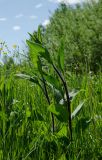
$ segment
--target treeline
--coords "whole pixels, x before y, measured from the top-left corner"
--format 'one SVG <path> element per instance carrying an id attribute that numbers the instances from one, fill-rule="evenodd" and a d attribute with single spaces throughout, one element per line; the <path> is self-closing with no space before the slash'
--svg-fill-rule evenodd
<path id="1" fill-rule="evenodd" d="M 101 70 L 102 62 L 102 0 L 100 0 L 96 3 L 94 2 L 86 3 L 82 5 L 70 6 L 66 6 L 65 4 L 61 4 L 57 10 L 55 12 L 50 18 L 50 23 L 45 30 L 43 28 L 43 39 L 44 43 L 52 55 L 53 55 L 57 58 L 58 53 L 62 45 L 65 56 L 65 58 L 66 68 L 72 70 L 70 71 L 83 72 L 87 72 L 92 71 L 95 73 L 100 70 Z"/>

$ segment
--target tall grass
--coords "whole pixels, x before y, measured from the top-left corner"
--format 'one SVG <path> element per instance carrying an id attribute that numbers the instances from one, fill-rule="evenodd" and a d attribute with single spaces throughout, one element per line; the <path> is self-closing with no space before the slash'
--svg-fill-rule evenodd
<path id="1" fill-rule="evenodd" d="M 43 94 L 39 87 L 25 80 L 14 79 L 14 70 L 7 74 L 7 69 L 1 69 L 0 88 L 0 141 L 0 160 L 33 160 L 57 159 L 61 160 L 68 159 L 72 160 L 77 159 L 90 159 L 101 160 L 102 156 L 102 94 L 102 74 L 94 75 L 86 74 L 88 75 L 78 75 L 72 74 L 67 76 L 67 82 L 70 90 L 80 90 L 72 101 L 71 106 L 71 110 L 73 111 L 80 101 L 86 100 L 82 110 L 72 122 L 73 130 L 73 141 L 71 142 L 68 140 L 66 128 L 64 123 L 62 123 L 55 118 L 55 131 L 52 135 L 51 128 L 51 123 L 50 113 L 48 109 L 48 105 L 46 99 Z"/>

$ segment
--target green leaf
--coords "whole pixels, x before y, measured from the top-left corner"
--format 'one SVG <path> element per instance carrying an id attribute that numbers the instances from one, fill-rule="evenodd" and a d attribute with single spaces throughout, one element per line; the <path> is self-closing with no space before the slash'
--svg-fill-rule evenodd
<path id="1" fill-rule="evenodd" d="M 60 105 L 60 101 L 63 97 L 63 92 L 62 94 L 61 90 L 54 89 L 54 98 L 58 105 L 59 103 Z"/>
<path id="2" fill-rule="evenodd" d="M 74 98 L 80 91 L 75 92 L 74 90 L 71 92 L 69 92 L 69 96 L 70 98 Z"/>
<path id="3" fill-rule="evenodd" d="M 37 33 L 38 32 L 34 32 L 33 34 L 30 34 L 28 31 L 28 33 L 30 37 L 30 41 L 34 42 L 35 43 L 41 44 L 42 43 L 38 40 Z"/>
<path id="4" fill-rule="evenodd" d="M 51 60 L 49 52 L 41 45 L 37 43 L 33 43 L 33 42 L 27 40 L 26 43 L 27 41 L 28 47 L 29 45 L 31 59 L 35 66 L 37 67 L 37 63 L 38 57 L 39 55 L 49 62 L 50 63 L 52 64 L 52 60 Z"/>
<path id="5" fill-rule="evenodd" d="M 43 74 L 41 61 L 39 57 L 38 56 L 38 61 L 37 62 L 38 66 L 38 70 L 43 78 Z"/>
<path id="6" fill-rule="evenodd" d="M 40 25 L 38 28 L 37 36 L 39 41 L 42 43 L 42 39 Z"/>
<path id="7" fill-rule="evenodd" d="M 28 80 L 32 82 L 38 84 L 36 85 L 40 85 L 38 80 L 37 77 L 32 77 L 28 75 L 24 74 L 19 73 L 21 74 L 16 74 L 16 77 L 23 79 Z"/>
<path id="8" fill-rule="evenodd" d="M 76 96 L 81 92 L 82 92 L 86 91 L 82 89 L 78 91 L 77 90 L 73 90 L 70 92 L 69 93 L 70 100 L 73 101 Z"/>
<path id="9" fill-rule="evenodd" d="M 30 56 L 31 60 L 33 63 L 36 68 L 37 66 L 38 55 L 41 53 L 45 53 L 45 50 L 40 44 L 32 42 L 27 40 L 28 41 L 26 41 L 29 47 L 30 51 Z"/>
<path id="10" fill-rule="evenodd" d="M 66 125 L 63 125 L 59 132 L 58 131 L 57 136 L 67 136 L 67 129 Z"/>
<path id="11" fill-rule="evenodd" d="M 59 49 L 58 56 L 58 63 L 59 67 L 63 72 L 64 70 L 64 46 L 63 41 L 61 41 L 61 45 Z"/>
<path id="12" fill-rule="evenodd" d="M 47 82 L 51 84 L 54 88 L 59 89 L 59 83 L 58 79 L 57 79 L 53 76 L 46 74 L 44 74 L 44 76 Z"/>
<path id="13" fill-rule="evenodd" d="M 55 100 L 56 98 L 57 103 L 62 99 L 63 95 L 63 90 L 61 85 L 60 84 L 60 83 L 57 78 L 51 75 L 49 75 L 44 72 L 44 76 L 47 82 L 47 84 L 51 89 L 54 94 Z"/>
<path id="14" fill-rule="evenodd" d="M 56 104 L 56 105 L 52 103 L 49 107 L 48 110 L 55 115 L 57 119 L 61 122 L 68 122 L 68 116 L 66 107 L 62 105 L 58 104 Z"/>
<path id="15" fill-rule="evenodd" d="M 47 49 L 45 49 L 45 52 L 40 53 L 40 56 L 44 58 L 46 60 L 51 64 L 53 64 L 52 60 L 49 53 Z"/>
<path id="16" fill-rule="evenodd" d="M 80 103 L 76 108 L 71 115 L 71 119 L 75 118 L 82 108 L 85 102 L 86 101 L 84 101 Z"/>
<path id="17" fill-rule="evenodd" d="M 29 36 L 30 36 L 31 40 L 35 42 L 36 40 L 34 36 L 33 34 L 32 36 L 32 34 L 28 32 Z"/>
<path id="18" fill-rule="evenodd" d="M 78 93 L 80 93 L 81 90 L 76 92 L 77 91 L 72 90 L 74 91 L 69 92 L 69 97 L 72 102 L 73 100 Z M 66 102 L 66 95 L 64 95 L 64 100 L 63 98 L 59 100 L 61 101 L 58 103 L 63 104 L 67 103 Z"/>

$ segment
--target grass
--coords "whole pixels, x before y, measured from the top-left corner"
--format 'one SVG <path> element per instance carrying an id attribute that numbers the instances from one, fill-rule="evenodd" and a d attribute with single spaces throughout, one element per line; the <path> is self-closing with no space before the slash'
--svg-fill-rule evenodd
<path id="1" fill-rule="evenodd" d="M 102 71 L 96 74 L 88 73 L 78 73 L 65 71 L 64 68 L 63 47 L 58 55 L 58 62 L 53 60 L 50 56 L 49 52 L 42 46 L 40 31 L 38 28 L 38 34 L 34 36 L 34 43 L 27 41 L 30 50 L 29 51 L 31 61 L 28 63 L 25 61 L 19 64 L 15 64 L 12 60 L 8 61 L 4 66 L 0 66 L 0 108 L 0 160 L 68 160 L 102 160 L 102 92 Z M 34 70 L 33 65 L 35 65 L 35 69 Z"/>
<path id="2" fill-rule="evenodd" d="M 25 80 L 16 79 L 14 75 L 14 67 L 7 73 L 6 69 L 1 68 L 0 91 L 1 98 L 0 105 L 0 160 L 53 160 L 87 160 L 101 160 L 102 158 L 102 74 L 100 73 L 96 75 L 85 74 L 83 75 L 77 75 L 72 73 L 70 76 L 66 74 L 67 83 L 70 90 L 79 90 L 78 94 L 73 98 L 71 105 L 71 110 L 73 111 L 79 103 L 81 101 L 85 101 L 84 105 L 81 111 L 77 116 L 72 122 L 73 140 L 71 143 L 67 136 L 66 123 L 61 122 L 55 117 L 55 131 L 52 135 L 51 128 L 51 118 L 46 99 L 43 94 L 39 87 Z"/>

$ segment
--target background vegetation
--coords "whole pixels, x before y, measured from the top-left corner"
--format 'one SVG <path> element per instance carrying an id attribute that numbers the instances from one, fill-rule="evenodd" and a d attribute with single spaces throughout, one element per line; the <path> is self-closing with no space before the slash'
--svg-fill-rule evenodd
<path id="1" fill-rule="evenodd" d="M 8 56 L 9 51 L 5 43 L 2 42 L 0 48 L 0 55 L 3 55 L 3 63 L 0 64 L 0 160 L 46 160 L 92 160 L 102 160 L 102 71 L 101 73 L 102 65 L 102 0 L 96 3 L 85 4 L 81 6 L 78 5 L 73 7 L 62 4 L 50 18 L 50 23 L 45 30 L 41 25 L 37 31 L 30 35 L 30 39 L 27 41 L 28 51 L 21 53 L 16 46 L 12 57 Z M 65 88 L 65 83 L 67 85 L 69 101 L 66 100 L 67 96 Z M 71 113 L 66 109 L 68 102 L 70 102 Z M 64 86 L 58 73 L 64 78 Z M 54 119 L 54 128 L 53 125 L 53 117 Z M 72 139 L 71 136 L 71 128 L 72 130 Z M 70 122 L 70 115 L 71 117 L 71 125 Z"/>

